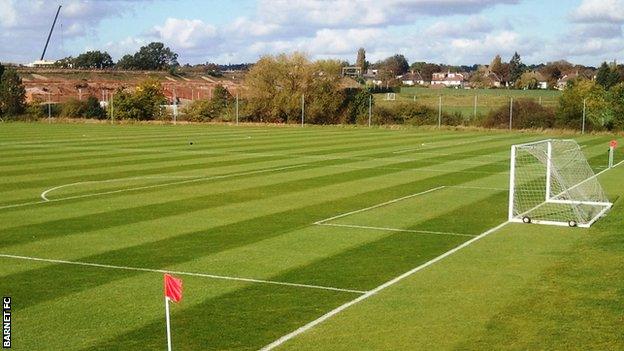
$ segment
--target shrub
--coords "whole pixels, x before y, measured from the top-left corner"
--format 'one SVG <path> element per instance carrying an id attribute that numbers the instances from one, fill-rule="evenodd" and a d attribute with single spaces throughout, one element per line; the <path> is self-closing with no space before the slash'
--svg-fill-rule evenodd
<path id="1" fill-rule="evenodd" d="M 97 98 L 93 96 L 89 96 L 85 103 L 85 107 L 84 116 L 85 118 L 100 119 L 106 119 L 107 115 L 105 109 L 101 107 L 101 106 Z"/>
<path id="2" fill-rule="evenodd" d="M 84 102 L 74 98 L 73 98 L 62 104 L 61 105 L 60 117 L 77 118 L 83 118 L 86 110 L 86 105 Z"/>
<path id="3" fill-rule="evenodd" d="M 544 107 L 530 99 L 522 99 L 514 101 L 513 112 L 512 128 L 521 129 L 551 128 L 555 126 L 555 114 L 553 109 Z M 490 112 L 483 122 L 483 127 L 494 128 L 509 128 L 509 123 L 510 115 L 509 106 L 503 106 Z"/>

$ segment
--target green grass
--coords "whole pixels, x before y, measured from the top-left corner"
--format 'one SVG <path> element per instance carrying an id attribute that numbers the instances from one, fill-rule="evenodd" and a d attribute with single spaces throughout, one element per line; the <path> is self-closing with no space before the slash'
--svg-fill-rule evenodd
<path id="1" fill-rule="evenodd" d="M 5 255 L 246 278 L 344 289 L 349 291 L 217 279 L 203 276 L 180 275 L 185 287 L 183 303 L 171 306 L 175 350 L 219 349 L 255 350 L 387 281 L 439 255 L 505 220 L 509 145 L 543 139 L 544 135 L 409 129 L 399 130 L 329 127 L 294 127 L 36 124 L 0 124 L 0 255 L 0 292 L 13 298 L 13 348 L 19 350 L 132 350 L 161 349 L 165 345 L 162 273 L 10 258 Z M 621 236 L 617 236 L 622 210 L 619 204 L 612 214 L 589 231 L 512 225 L 352 308 L 283 346 L 292 349 L 413 349 L 415 344 L 425 349 L 567 348 L 577 341 L 585 349 L 618 349 L 622 333 L 604 333 L 621 327 L 622 303 Z M 596 171 L 605 165 L 607 136 L 576 137 Z M 621 169 L 605 173 L 604 183 L 612 199 L 621 194 Z M 441 186 L 445 188 L 327 221 L 317 226 L 315 222 Z M 586 339 L 572 338 L 579 329 L 599 325 Z M 41 200 L 40 193 L 55 188 L 47 193 L 48 203 Z M 358 225 L 369 229 L 334 225 Z"/>
<path id="2" fill-rule="evenodd" d="M 547 107 L 554 107 L 558 106 L 558 99 L 561 94 L 559 91 L 547 90 L 520 90 L 498 89 L 435 89 L 419 87 L 404 87 L 396 96 L 396 101 L 385 101 L 386 94 L 375 94 L 376 103 L 389 104 L 399 101 L 407 102 L 411 102 L 415 101 L 438 110 L 440 95 L 442 98 L 442 108 L 444 112 L 451 113 L 459 112 L 467 118 L 472 118 L 474 115 L 475 96 L 477 96 L 477 116 L 486 114 L 492 110 L 505 106 L 509 106 L 510 98 L 519 99 L 531 99 Z"/>

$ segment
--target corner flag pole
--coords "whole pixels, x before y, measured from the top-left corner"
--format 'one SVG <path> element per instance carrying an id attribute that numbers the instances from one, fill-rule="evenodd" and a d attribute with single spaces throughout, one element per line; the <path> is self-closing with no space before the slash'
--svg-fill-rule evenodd
<path id="1" fill-rule="evenodd" d="M 175 278 L 168 274 L 165 274 L 164 277 L 165 308 L 166 314 L 166 323 L 167 341 L 168 351 L 172 350 L 170 319 L 169 301 L 180 302 L 182 298 L 182 280 Z"/>
<path id="2" fill-rule="evenodd" d="M 166 320 L 167 341 L 167 349 L 168 351 L 172 351 L 171 335 L 170 326 L 170 320 L 169 303 L 169 299 L 166 295 L 165 300 Z"/>

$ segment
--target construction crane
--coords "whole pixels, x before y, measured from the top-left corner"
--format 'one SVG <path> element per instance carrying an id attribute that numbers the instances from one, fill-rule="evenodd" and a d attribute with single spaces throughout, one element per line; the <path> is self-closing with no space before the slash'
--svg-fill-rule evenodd
<path id="1" fill-rule="evenodd" d="M 36 61 L 31 65 L 36 66 L 45 66 L 50 65 L 56 63 L 53 61 L 45 61 L 44 59 L 50 40 L 55 26 L 61 9 L 63 5 L 59 5 L 51 27 L 41 56 L 40 60 Z"/>

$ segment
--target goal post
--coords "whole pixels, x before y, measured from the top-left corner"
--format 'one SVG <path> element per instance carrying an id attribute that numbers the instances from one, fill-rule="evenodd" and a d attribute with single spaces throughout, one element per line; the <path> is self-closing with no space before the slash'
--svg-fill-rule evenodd
<path id="1" fill-rule="evenodd" d="M 516 145 L 511 147 L 508 221 L 515 222 L 530 223 L 578 227 L 589 227 L 609 210 L 612 205 L 607 198 L 597 178 L 586 159 L 579 145 L 573 140 L 551 139 L 529 143 Z"/>

